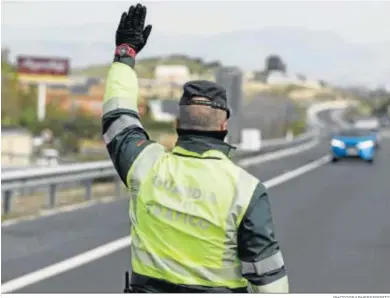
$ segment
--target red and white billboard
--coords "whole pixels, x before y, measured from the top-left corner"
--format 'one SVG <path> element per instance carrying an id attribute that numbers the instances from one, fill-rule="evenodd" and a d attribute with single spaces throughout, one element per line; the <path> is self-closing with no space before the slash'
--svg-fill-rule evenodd
<path id="1" fill-rule="evenodd" d="M 67 76 L 70 71 L 70 66 L 69 59 L 61 58 L 49 58 L 29 56 L 19 56 L 17 59 L 17 72 L 21 74 L 37 75 L 46 76 L 44 75 L 57 76 Z"/>

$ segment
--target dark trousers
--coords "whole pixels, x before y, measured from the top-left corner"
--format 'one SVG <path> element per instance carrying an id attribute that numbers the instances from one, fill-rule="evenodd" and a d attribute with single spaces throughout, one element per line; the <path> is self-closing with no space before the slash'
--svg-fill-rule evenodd
<path id="1" fill-rule="evenodd" d="M 224 287 L 210 287 L 191 285 L 181 285 L 175 284 L 162 280 L 138 274 L 133 272 L 130 284 L 129 290 L 124 292 L 131 293 L 248 293 L 247 288 L 240 288 L 232 289 Z"/>

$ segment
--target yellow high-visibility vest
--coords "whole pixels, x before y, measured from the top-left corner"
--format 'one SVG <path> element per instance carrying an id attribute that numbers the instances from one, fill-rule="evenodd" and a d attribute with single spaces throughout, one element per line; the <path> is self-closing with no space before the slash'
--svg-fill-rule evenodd
<path id="1" fill-rule="evenodd" d="M 128 173 L 127 182 L 130 192 L 130 206 L 129 211 L 131 223 L 131 255 L 133 271 L 139 274 L 168 281 L 177 284 L 235 288 L 247 287 L 248 282 L 241 275 L 240 262 L 237 255 L 237 230 L 250 202 L 251 197 L 258 183 L 257 179 L 238 167 L 222 152 L 215 150 L 207 151 L 203 154 L 198 154 L 177 146 L 171 153 L 165 152 L 164 147 L 158 144 L 153 144 L 146 147 L 136 160 Z"/>

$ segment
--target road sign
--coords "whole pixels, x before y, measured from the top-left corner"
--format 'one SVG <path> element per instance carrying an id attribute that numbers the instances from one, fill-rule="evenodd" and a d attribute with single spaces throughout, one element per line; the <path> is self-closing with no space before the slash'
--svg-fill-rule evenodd
<path id="1" fill-rule="evenodd" d="M 64 82 L 68 81 L 68 76 L 70 72 L 70 64 L 69 59 L 63 58 L 44 57 L 28 56 L 17 56 L 17 72 L 20 80 L 24 82 L 37 84 L 42 83 L 49 83 Z"/>
<path id="2" fill-rule="evenodd" d="M 29 84 L 34 84 L 38 85 L 38 103 L 37 110 L 38 118 L 40 121 L 45 118 L 46 110 L 47 83 L 69 83 L 70 64 L 69 59 L 65 58 L 42 57 L 30 56 L 17 56 L 17 70 L 19 81 Z"/>

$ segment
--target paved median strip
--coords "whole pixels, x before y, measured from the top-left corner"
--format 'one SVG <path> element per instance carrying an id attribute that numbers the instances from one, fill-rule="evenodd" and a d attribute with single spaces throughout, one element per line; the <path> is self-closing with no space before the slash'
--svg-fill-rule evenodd
<path id="1" fill-rule="evenodd" d="M 84 265 L 126 248 L 130 246 L 131 240 L 129 236 L 124 237 L 98 247 L 57 263 L 22 276 L 9 281 L 1 285 L 2 293 L 9 293 L 58 275 Z M 267 188 L 271 188 L 281 184 L 327 164 L 330 160 L 330 156 L 326 155 L 319 159 L 291 171 L 275 177 L 264 182 L 264 183 Z"/>

